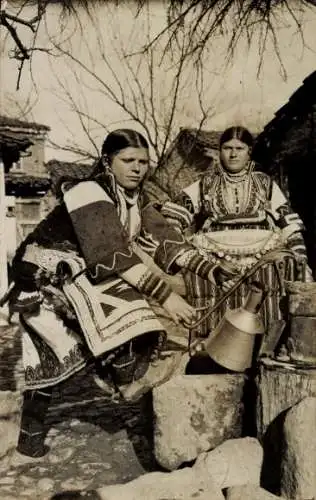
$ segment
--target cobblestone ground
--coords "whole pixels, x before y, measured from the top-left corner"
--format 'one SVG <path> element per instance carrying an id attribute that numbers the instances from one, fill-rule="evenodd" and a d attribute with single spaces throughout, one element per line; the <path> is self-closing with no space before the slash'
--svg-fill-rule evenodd
<path id="1" fill-rule="evenodd" d="M 82 371 L 64 383 L 55 391 L 47 422 L 49 429 L 46 442 L 51 448 L 46 456 L 38 460 L 25 458 L 16 453 L 9 459 L 8 457 L 0 461 L 0 500 L 48 500 L 54 493 L 67 489 L 91 489 L 108 484 L 127 482 L 146 472 L 159 469 L 153 456 L 152 435 L 152 405 L 151 396 L 147 395 L 135 404 L 114 404 L 108 401 L 94 382 L 92 368 Z M 15 390 L 11 383 L 14 373 L 12 367 L 21 355 L 18 343 L 6 328 L 0 337 L 1 365 L 0 374 L 2 390 Z M 5 352 L 10 345 L 10 355 L 13 360 L 10 364 Z"/>
<path id="2" fill-rule="evenodd" d="M 47 500 L 53 493 L 66 489 L 84 488 L 83 489 L 95 488 L 101 485 L 128 481 L 147 471 L 155 470 L 156 466 L 152 451 L 152 417 L 151 400 L 149 395 L 136 404 L 119 406 L 110 403 L 96 390 L 90 373 L 85 372 L 73 378 L 72 384 L 65 384 L 60 393 L 55 395 L 48 419 L 49 430 L 46 442 L 50 447 L 49 454 L 38 460 L 25 459 L 20 455 L 13 455 L 11 462 L 3 462 L 0 471 L 0 500 L 23 500 L 30 499 Z"/>

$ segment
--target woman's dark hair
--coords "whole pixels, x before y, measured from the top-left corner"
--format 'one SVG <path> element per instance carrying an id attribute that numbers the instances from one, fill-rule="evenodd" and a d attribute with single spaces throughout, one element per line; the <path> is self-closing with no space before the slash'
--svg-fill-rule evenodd
<path id="1" fill-rule="evenodd" d="M 110 162 L 115 154 L 128 147 L 150 149 L 147 141 L 143 135 L 136 131 L 131 129 L 117 129 L 107 135 L 102 145 L 101 154 L 106 156 Z M 91 172 L 89 174 L 78 177 L 68 176 L 64 176 L 59 180 L 55 189 L 57 198 L 62 199 L 63 198 L 62 185 L 67 182 L 69 185 L 74 185 L 83 180 L 94 179 L 100 174 L 104 174 L 104 166 L 100 157 L 93 167 Z M 112 182 L 108 179 L 108 185 Z"/>
<path id="2" fill-rule="evenodd" d="M 104 141 L 101 151 L 102 155 L 106 155 L 110 159 L 121 150 L 129 147 L 136 148 L 143 148 L 148 149 L 149 147 L 147 140 L 145 139 L 143 135 L 136 131 L 131 129 L 118 129 L 108 134 L 108 135 Z"/>
<path id="3" fill-rule="evenodd" d="M 246 144 L 251 148 L 252 148 L 254 143 L 254 139 L 251 133 L 245 127 L 239 126 L 233 126 L 228 128 L 223 132 L 223 133 L 220 138 L 220 148 L 224 143 L 229 141 L 232 139 L 237 139 Z"/>

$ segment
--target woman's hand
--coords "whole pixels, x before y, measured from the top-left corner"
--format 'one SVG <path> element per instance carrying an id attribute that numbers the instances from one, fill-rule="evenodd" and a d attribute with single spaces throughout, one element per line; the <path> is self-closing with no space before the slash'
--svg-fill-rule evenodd
<path id="1" fill-rule="evenodd" d="M 174 292 L 172 292 L 169 296 L 164 302 L 163 307 L 168 313 L 176 324 L 183 322 L 190 324 L 196 319 L 196 312 L 194 308 L 184 300 L 181 296 Z"/>
<path id="2" fill-rule="evenodd" d="M 225 260 L 221 262 L 215 270 L 212 270 L 209 275 L 209 280 L 216 284 L 221 285 L 228 282 L 234 282 L 240 273 L 240 268 L 230 262 Z"/>

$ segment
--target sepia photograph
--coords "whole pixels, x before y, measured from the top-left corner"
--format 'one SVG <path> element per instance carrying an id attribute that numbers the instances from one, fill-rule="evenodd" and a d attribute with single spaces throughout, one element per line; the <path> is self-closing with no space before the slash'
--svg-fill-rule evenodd
<path id="1" fill-rule="evenodd" d="M 0 0 L 0 500 L 316 500 L 316 0 Z"/>

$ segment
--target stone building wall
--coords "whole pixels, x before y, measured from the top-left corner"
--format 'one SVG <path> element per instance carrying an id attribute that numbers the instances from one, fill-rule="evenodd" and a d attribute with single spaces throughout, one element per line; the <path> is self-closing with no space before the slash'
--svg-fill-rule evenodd
<path id="1" fill-rule="evenodd" d="M 22 166 L 21 170 L 26 174 L 30 175 L 47 177 L 48 173 L 45 164 L 45 142 L 46 138 L 44 135 L 41 134 L 31 137 L 33 144 L 29 149 L 30 156 L 25 156 L 22 160 Z"/>

